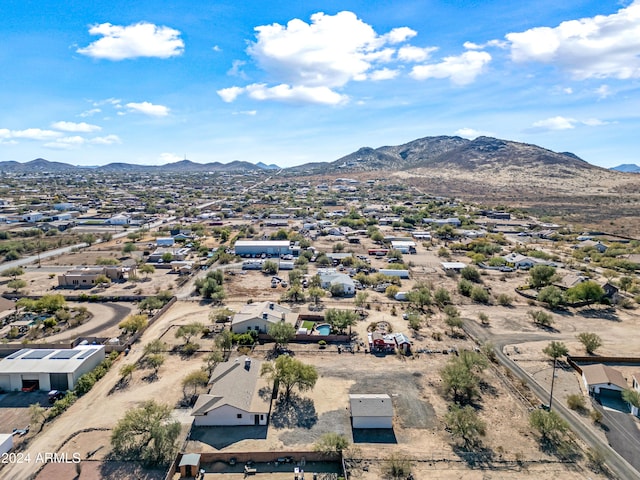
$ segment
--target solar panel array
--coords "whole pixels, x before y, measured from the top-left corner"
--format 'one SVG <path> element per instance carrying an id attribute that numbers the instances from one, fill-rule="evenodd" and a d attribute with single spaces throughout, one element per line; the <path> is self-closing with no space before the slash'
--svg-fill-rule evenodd
<path id="1" fill-rule="evenodd" d="M 41 350 L 33 350 L 26 355 L 21 358 L 24 359 L 42 359 L 48 355 L 49 355 L 55 351 L 56 350 L 48 349 L 43 349 Z"/>
<path id="2" fill-rule="evenodd" d="M 27 349 L 20 349 L 20 350 L 6 357 L 8 359 L 14 359 L 20 356 L 29 350 Z"/>
<path id="3" fill-rule="evenodd" d="M 70 359 L 80 352 L 82 351 L 80 350 L 61 350 L 49 358 L 52 359 L 61 359 L 65 360 Z"/>
<path id="4" fill-rule="evenodd" d="M 86 358 L 90 356 L 98 349 L 94 348 L 91 348 L 93 349 L 88 349 L 84 350 L 82 354 L 77 357 L 78 360 L 81 360 Z"/>

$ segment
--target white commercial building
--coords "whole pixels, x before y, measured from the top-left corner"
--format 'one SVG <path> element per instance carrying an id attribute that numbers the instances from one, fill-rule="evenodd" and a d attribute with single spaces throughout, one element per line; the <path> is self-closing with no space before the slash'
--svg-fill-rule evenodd
<path id="1" fill-rule="evenodd" d="M 2 455 L 7 453 L 12 449 L 13 445 L 13 438 L 12 440 L 13 435 L 9 433 L 0 433 L 0 455 Z"/>
<path id="2" fill-rule="evenodd" d="M 74 388 L 79 377 L 93 369 L 105 359 L 105 347 L 100 345 L 86 345 L 68 349 L 22 349 L 8 356 L 0 361 L 0 388 L 7 391 L 58 390 L 69 390 Z"/>

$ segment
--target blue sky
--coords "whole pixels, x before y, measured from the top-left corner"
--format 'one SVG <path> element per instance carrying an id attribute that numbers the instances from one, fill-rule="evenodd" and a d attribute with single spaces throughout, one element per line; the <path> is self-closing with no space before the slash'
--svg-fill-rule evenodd
<path id="1" fill-rule="evenodd" d="M 532 143 L 557 151 L 570 151 L 593 164 L 609 167 L 624 163 L 638 163 L 640 120 L 640 1 L 579 0 L 520 2 L 506 0 L 322 1 L 150 1 L 2 0 L 0 8 L 0 160 L 28 161 L 38 157 L 80 165 L 98 165 L 114 162 L 161 164 L 186 158 L 201 163 L 239 160 L 291 166 L 314 161 L 331 161 L 365 146 L 398 145 L 424 136 L 457 135 L 472 138 L 481 135 Z"/>

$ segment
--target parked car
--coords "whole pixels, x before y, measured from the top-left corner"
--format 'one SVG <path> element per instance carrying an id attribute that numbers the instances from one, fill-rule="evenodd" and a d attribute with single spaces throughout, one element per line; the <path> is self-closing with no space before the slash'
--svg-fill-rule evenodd
<path id="1" fill-rule="evenodd" d="M 65 395 L 66 393 L 62 391 L 56 390 L 50 390 L 48 394 L 48 400 L 49 404 L 53 404 L 58 400 L 62 399 Z"/>

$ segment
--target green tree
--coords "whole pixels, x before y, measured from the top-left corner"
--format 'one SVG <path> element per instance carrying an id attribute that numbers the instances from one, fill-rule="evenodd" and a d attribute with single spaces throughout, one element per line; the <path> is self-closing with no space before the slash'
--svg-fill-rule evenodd
<path id="1" fill-rule="evenodd" d="M 200 369 L 189 373 L 182 380 L 182 385 L 183 395 L 186 400 L 190 396 L 192 397 L 198 394 L 198 388 L 204 388 L 208 385 L 209 377 L 206 371 Z M 191 389 L 191 392 L 188 391 Z"/>
<path id="2" fill-rule="evenodd" d="M 326 455 L 329 455 L 335 453 L 341 453 L 349 447 L 349 442 L 344 435 L 333 432 L 329 432 L 322 435 L 313 446 L 314 451 L 320 452 Z"/>
<path id="3" fill-rule="evenodd" d="M 628 403 L 635 408 L 640 409 L 640 392 L 633 389 L 624 389 L 622 393 L 622 399 Z"/>
<path id="4" fill-rule="evenodd" d="M 341 297 L 345 295 L 345 291 L 343 285 L 339 283 L 332 283 L 329 288 L 329 292 L 330 292 L 332 297 Z"/>
<path id="5" fill-rule="evenodd" d="M 263 262 L 262 267 L 262 272 L 269 275 L 274 275 L 278 273 L 279 267 L 277 262 L 269 260 Z"/>
<path id="6" fill-rule="evenodd" d="M 155 267 L 150 264 L 146 263 L 141 266 L 140 265 L 139 271 L 144 274 L 147 278 L 149 274 L 153 274 L 155 271 Z"/>
<path id="7" fill-rule="evenodd" d="M 231 309 L 224 307 L 226 308 L 220 308 L 211 312 L 209 315 L 209 320 L 213 323 L 226 323 L 231 321 L 231 317 L 233 317 L 234 313 Z"/>
<path id="8" fill-rule="evenodd" d="M 275 341 L 274 350 L 278 350 L 280 347 L 284 347 L 295 337 L 296 333 L 295 327 L 291 324 L 283 321 L 270 325 L 268 329 L 268 333 L 273 339 Z"/>
<path id="9" fill-rule="evenodd" d="M 216 366 L 224 360 L 223 352 L 217 349 L 210 352 L 206 355 L 204 359 L 205 365 L 205 370 L 210 377 L 212 373 Z"/>
<path id="10" fill-rule="evenodd" d="M 424 312 L 426 307 L 430 306 L 432 302 L 431 292 L 426 285 L 422 285 L 415 289 L 414 289 L 407 293 L 407 299 L 413 307 L 423 312 Z"/>
<path id="11" fill-rule="evenodd" d="M 324 317 L 325 321 L 331 325 L 333 329 L 337 330 L 341 334 L 343 334 L 347 327 L 350 327 L 356 324 L 359 318 L 358 314 L 353 311 L 334 309 L 328 309 L 325 313 Z"/>
<path id="12" fill-rule="evenodd" d="M 143 350 L 144 355 L 157 354 L 161 353 L 167 350 L 168 347 L 166 343 L 159 339 L 156 339 L 146 344 Z"/>
<path id="13" fill-rule="evenodd" d="M 632 285 L 633 283 L 633 278 L 628 276 L 624 276 L 619 279 L 619 286 L 621 290 L 627 292 Z"/>
<path id="14" fill-rule="evenodd" d="M 279 356 L 274 363 L 270 362 L 266 362 L 262 364 L 261 371 L 261 376 L 268 376 L 278 387 L 284 391 L 284 400 L 288 401 L 294 389 L 303 392 L 313 389 L 318 378 L 318 373 L 315 367 L 311 365 L 307 365 L 289 356 Z"/>
<path id="15" fill-rule="evenodd" d="M 369 295 L 367 292 L 359 291 L 361 292 L 357 292 L 354 302 L 355 306 L 361 309 L 366 305 Z"/>
<path id="16" fill-rule="evenodd" d="M 440 309 L 451 303 L 451 297 L 449 291 L 442 286 L 435 291 L 434 296 L 434 300 Z"/>
<path id="17" fill-rule="evenodd" d="M 233 343 L 233 333 L 229 330 L 222 330 L 215 338 L 214 342 L 217 348 L 221 349 L 223 351 L 223 355 L 226 356 L 231 350 Z"/>
<path id="18" fill-rule="evenodd" d="M 566 291 L 566 297 L 571 302 L 585 302 L 589 304 L 600 302 L 603 298 L 605 294 L 603 289 L 597 282 L 590 280 L 580 283 Z"/>
<path id="19" fill-rule="evenodd" d="M 11 288 L 14 292 L 17 292 L 27 286 L 27 282 L 25 280 L 19 279 L 15 279 L 8 282 L 7 283 L 7 287 Z"/>
<path id="20" fill-rule="evenodd" d="M 174 257 L 172 253 L 170 252 L 165 252 L 161 257 L 163 263 L 170 263 L 172 262 Z"/>
<path id="21" fill-rule="evenodd" d="M 153 378 L 157 378 L 159 370 L 165 361 L 165 356 L 159 352 L 154 354 L 150 354 L 144 357 L 144 363 L 149 367 L 153 369 Z"/>
<path id="22" fill-rule="evenodd" d="M 552 309 L 557 307 L 563 303 L 563 294 L 561 289 L 553 285 L 549 285 L 541 289 L 537 297 L 538 301 L 545 303 Z"/>
<path id="23" fill-rule="evenodd" d="M 463 279 L 476 283 L 481 283 L 481 278 L 480 273 L 476 267 L 470 266 L 466 266 L 460 272 Z"/>
<path id="24" fill-rule="evenodd" d="M 152 401 L 145 401 L 141 407 L 128 410 L 124 417 L 117 423 L 112 432 L 111 443 L 114 455 L 119 459 L 137 461 L 142 460 L 144 464 L 151 466 L 162 465 L 167 465 L 173 460 L 178 449 L 177 441 L 181 428 L 180 422 L 172 420 L 171 414 L 172 410 L 168 405 L 162 405 Z"/>
<path id="25" fill-rule="evenodd" d="M 148 322 L 147 315 L 141 314 L 137 315 L 129 315 L 126 319 L 119 323 L 118 327 L 126 333 L 134 333 L 145 328 Z"/>
<path id="26" fill-rule="evenodd" d="M 89 247 L 93 245 L 96 242 L 97 238 L 94 234 L 90 233 L 87 233 L 80 236 L 81 243 L 82 242 L 88 244 Z"/>
<path id="27" fill-rule="evenodd" d="M 591 332 L 582 332 L 577 336 L 578 340 L 582 343 L 586 350 L 587 354 L 592 354 L 602 345 L 602 341 L 600 337 L 596 334 Z"/>
<path id="28" fill-rule="evenodd" d="M 530 279 L 530 285 L 534 288 L 540 288 L 549 285 L 552 281 L 553 278 L 556 273 L 556 268 L 551 266 L 545 265 L 536 265 L 529 271 Z"/>
<path id="29" fill-rule="evenodd" d="M 474 286 L 471 291 L 470 297 L 474 302 L 486 304 L 489 303 L 489 294 L 486 289 L 480 286 Z"/>
<path id="30" fill-rule="evenodd" d="M 536 325 L 547 327 L 553 323 L 553 319 L 552 315 L 542 310 L 536 311 L 531 310 L 527 312 L 532 319 Z"/>
<path id="31" fill-rule="evenodd" d="M 486 423 L 480 419 L 474 408 L 468 405 L 463 407 L 457 405 L 453 405 L 445 416 L 445 420 L 453 436 L 463 440 L 465 448 L 469 449 L 478 445 L 480 441 L 480 437 L 485 435 L 486 431 Z"/>
<path id="32" fill-rule="evenodd" d="M 164 305 L 163 301 L 157 297 L 153 296 L 152 297 L 148 297 L 144 299 L 138 304 L 138 308 L 142 311 L 148 311 L 148 314 L 151 315 L 153 311 L 161 309 Z"/>
<path id="33" fill-rule="evenodd" d="M 325 292 L 322 288 L 313 286 L 315 287 L 310 287 L 308 292 L 310 297 L 312 298 L 316 306 L 317 305 L 318 305 L 320 299 L 325 296 Z"/>
<path id="34" fill-rule="evenodd" d="M 132 242 L 127 242 L 123 245 L 122 250 L 123 255 L 128 255 L 137 250 L 137 249 L 136 245 Z"/>
<path id="35" fill-rule="evenodd" d="M 546 411 L 542 409 L 537 409 L 532 411 L 529 417 L 529 424 L 541 434 L 541 441 L 556 444 L 559 442 L 568 429 L 568 424 L 554 411 Z"/>
<path id="36" fill-rule="evenodd" d="M 551 410 L 552 403 L 553 397 L 553 392 L 555 376 L 555 372 L 557 364 L 557 359 L 568 354 L 568 349 L 564 343 L 556 341 L 552 341 L 542 350 L 544 354 L 551 358 L 553 361 L 553 366 L 551 387 L 549 405 L 549 410 Z"/>
<path id="37" fill-rule="evenodd" d="M 24 270 L 20 267 L 12 267 L 1 271 L 0 276 L 5 277 L 11 277 L 14 279 L 24 274 Z"/>
<path id="38" fill-rule="evenodd" d="M 175 334 L 175 338 L 184 338 L 185 344 L 189 344 L 194 336 L 201 334 L 204 328 L 203 324 L 199 322 L 192 322 L 185 325 L 181 325 L 177 330 Z"/>
<path id="39" fill-rule="evenodd" d="M 67 304 L 65 299 L 63 295 L 59 294 L 49 294 L 47 295 L 43 295 L 40 299 L 36 301 L 35 308 L 37 312 L 42 312 L 52 314 L 61 309 L 67 308 Z"/>
<path id="40" fill-rule="evenodd" d="M 136 369 L 136 365 L 134 364 L 125 364 L 120 368 L 119 372 L 122 381 L 129 381 L 132 379 L 133 373 Z"/>

